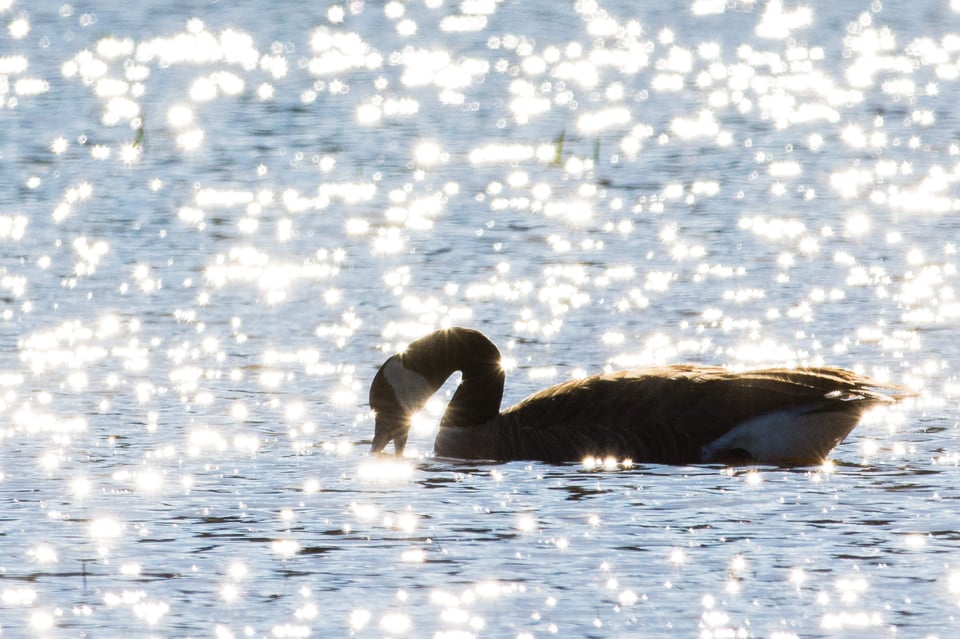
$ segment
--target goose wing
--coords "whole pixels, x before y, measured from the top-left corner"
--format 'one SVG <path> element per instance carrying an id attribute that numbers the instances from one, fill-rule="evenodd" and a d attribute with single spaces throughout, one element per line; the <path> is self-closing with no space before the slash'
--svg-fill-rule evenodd
<path id="1" fill-rule="evenodd" d="M 744 449 L 751 459 L 768 463 L 783 461 L 807 463 L 823 458 L 856 424 L 864 409 L 878 402 L 893 400 L 871 379 L 838 369 L 767 369 L 734 374 L 720 368 L 682 365 L 652 369 L 625 371 L 567 382 L 534 394 L 501 414 L 494 439 L 500 459 L 539 459 L 547 461 L 575 461 L 589 455 L 629 457 L 637 461 L 677 464 L 724 460 L 723 455 Z M 743 438 L 763 439 L 792 421 L 798 426 L 780 437 L 798 439 L 796 455 L 779 458 L 752 452 Z M 795 443 L 787 440 L 770 444 L 788 448 Z M 824 424 L 825 433 L 809 430 L 816 424 Z M 749 427 L 741 434 L 737 429 L 745 424 Z"/>

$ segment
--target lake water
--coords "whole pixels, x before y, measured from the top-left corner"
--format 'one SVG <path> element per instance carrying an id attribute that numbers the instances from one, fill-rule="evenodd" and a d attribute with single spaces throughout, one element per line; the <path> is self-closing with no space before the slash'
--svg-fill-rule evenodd
<path id="1" fill-rule="evenodd" d="M 794 3 L 706 0 L 679 3 L 429 0 L 414 2 L 64 2 L 0 0 L 0 636 L 6 637 L 665 637 L 953 637 L 960 625 L 959 247 L 960 231 L 960 1 Z M 502 348 L 508 373 L 505 404 L 552 383 L 600 370 L 684 360 L 732 366 L 832 364 L 916 388 L 916 400 L 866 418 L 824 467 L 803 469 L 452 463 L 431 458 L 432 434 L 455 380 L 422 413 L 404 460 L 368 456 L 373 424 L 365 396 L 373 373 L 388 355 L 436 327 L 459 324 L 482 329 Z"/>

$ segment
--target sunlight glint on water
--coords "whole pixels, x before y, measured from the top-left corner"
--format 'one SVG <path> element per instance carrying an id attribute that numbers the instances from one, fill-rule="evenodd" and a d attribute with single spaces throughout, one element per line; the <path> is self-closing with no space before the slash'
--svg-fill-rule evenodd
<path id="1" fill-rule="evenodd" d="M 960 145 L 955 138 L 960 62 L 960 7 L 955 3 L 819 3 L 693 1 L 669 7 L 588 0 L 550 5 L 479 0 L 306 5 L 290 2 L 185 10 L 156 3 L 57 5 L 0 0 L 4 52 L 0 53 L 0 300 L 0 497 L 0 635 L 66 636 L 101 632 L 180 636 L 626 636 L 952 636 L 958 610 L 957 481 L 957 215 Z M 366 455 L 374 423 L 365 399 L 370 379 L 383 359 L 432 329 L 472 325 L 490 334 L 503 353 L 507 404 L 547 385 L 626 367 L 693 361 L 736 368 L 837 364 L 919 391 L 904 407 L 874 410 L 821 468 L 663 468 L 625 459 L 591 457 L 571 464 L 465 464 L 431 457 L 432 440 L 457 380 L 451 381 L 418 413 L 404 457 Z"/>

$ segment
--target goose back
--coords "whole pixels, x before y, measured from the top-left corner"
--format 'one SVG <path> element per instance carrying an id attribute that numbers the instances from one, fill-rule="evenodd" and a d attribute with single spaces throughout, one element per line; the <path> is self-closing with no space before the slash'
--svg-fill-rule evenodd
<path id="1" fill-rule="evenodd" d="M 498 459 L 532 459 L 556 462 L 578 460 L 588 456 L 611 456 L 665 464 L 758 462 L 781 465 L 818 463 L 851 431 L 867 408 L 891 398 L 873 389 L 872 380 L 841 369 L 767 369 L 735 374 L 716 367 L 678 365 L 651 369 L 625 371 L 570 381 L 531 395 L 482 428 L 441 429 L 435 448 L 438 455 Z"/>

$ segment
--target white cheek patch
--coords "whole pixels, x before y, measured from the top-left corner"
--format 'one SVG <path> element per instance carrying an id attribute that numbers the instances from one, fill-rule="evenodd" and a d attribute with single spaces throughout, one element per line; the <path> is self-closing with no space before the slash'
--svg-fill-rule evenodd
<path id="1" fill-rule="evenodd" d="M 399 358 L 388 361 L 383 371 L 387 381 L 404 411 L 408 413 L 414 413 L 422 407 L 437 389 L 423 376 L 404 367 Z"/>

